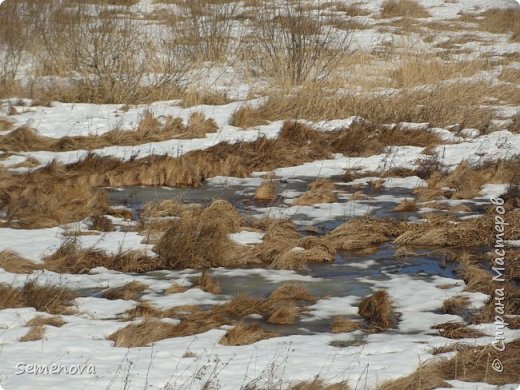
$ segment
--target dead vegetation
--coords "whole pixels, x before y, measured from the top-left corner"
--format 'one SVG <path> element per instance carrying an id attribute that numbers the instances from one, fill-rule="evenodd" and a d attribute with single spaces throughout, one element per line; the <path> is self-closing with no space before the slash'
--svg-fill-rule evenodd
<path id="1" fill-rule="evenodd" d="M 140 323 L 132 323 L 112 334 L 108 339 L 114 341 L 116 346 L 127 347 L 134 347 L 145 346 L 162 339 L 187 336 L 202 333 L 226 325 L 235 325 L 236 330 L 231 329 L 220 341 L 225 345 L 245 345 L 265 338 L 274 337 L 275 333 L 262 329 L 256 324 L 249 324 L 243 319 L 253 314 L 262 316 L 263 321 L 276 325 L 286 325 L 296 323 L 305 306 L 314 301 L 312 295 L 302 287 L 291 285 L 283 285 L 266 298 L 254 298 L 241 293 L 229 301 L 204 310 L 196 306 L 182 307 L 175 307 L 166 311 L 161 311 L 147 304 L 140 304 L 126 314 L 127 319 L 144 318 Z M 163 321 L 168 318 L 180 320 L 179 324 Z"/>
<path id="2" fill-rule="evenodd" d="M 257 188 L 254 195 L 254 199 L 258 201 L 269 202 L 273 201 L 277 196 L 277 189 L 275 183 L 271 180 L 264 180 Z"/>
<path id="3" fill-rule="evenodd" d="M 47 317 L 41 316 L 37 316 L 31 320 L 26 323 L 26 326 L 30 327 L 27 333 L 18 340 L 21 342 L 36 341 L 44 338 L 45 330 L 45 326 L 62 327 L 65 323 L 61 318 L 57 316 Z"/>
<path id="4" fill-rule="evenodd" d="M 472 199 L 478 197 L 484 184 L 512 184 L 513 188 L 520 181 L 517 171 L 517 167 L 520 161 L 516 155 L 506 160 L 501 159 L 493 161 L 485 161 L 479 164 L 471 164 L 466 161 L 459 163 L 455 169 L 450 172 L 445 172 L 441 169 L 435 169 L 428 176 L 427 187 L 421 187 L 414 189 L 413 193 L 417 196 L 419 200 L 425 200 L 440 199 L 444 197 L 450 199 Z"/>
<path id="5" fill-rule="evenodd" d="M 466 14 L 462 14 L 460 18 L 461 21 L 476 23 L 479 27 L 480 30 L 500 34 L 510 34 L 510 40 L 517 43 L 520 39 L 520 29 L 519 25 L 520 15 L 518 8 L 503 8 L 505 9 L 494 8 L 486 11 L 477 17 L 477 15 Z"/>
<path id="6" fill-rule="evenodd" d="M 58 139 L 42 136 L 32 129 L 25 126 L 20 127 L 5 135 L 0 137 L 0 150 L 9 152 L 30 151 L 50 151 L 59 152 L 77 150 L 89 150 L 100 149 L 111 146 L 132 146 L 178 138 L 182 139 L 195 138 L 204 138 L 206 134 L 215 132 L 218 128 L 213 119 L 207 119 L 202 113 L 196 112 L 191 115 L 186 126 L 180 118 L 167 117 L 162 124 L 150 111 L 145 111 L 136 130 L 124 130 L 116 129 L 99 135 L 87 136 L 62 137 Z"/>
<path id="7" fill-rule="evenodd" d="M 36 270 L 41 269 L 40 265 L 33 262 L 24 258 L 13 252 L 8 250 L 2 250 L 0 253 L 0 268 L 2 268 L 7 272 L 12 273 L 29 274 Z"/>
<path id="8" fill-rule="evenodd" d="M 463 314 L 469 305 L 470 301 L 468 297 L 464 296 L 454 296 L 456 297 L 449 298 L 443 301 L 442 309 L 444 313 L 449 314 L 455 315 L 459 315 Z"/>
<path id="9" fill-rule="evenodd" d="M 120 287 L 112 288 L 107 290 L 103 292 L 102 297 L 106 299 L 113 300 L 119 299 L 128 300 L 139 300 L 141 294 L 148 286 L 138 281 L 132 281 Z"/>
<path id="10" fill-rule="evenodd" d="M 227 331 L 225 335 L 221 338 L 219 343 L 223 345 L 234 346 L 251 344 L 256 342 L 262 340 L 278 336 L 278 334 L 274 332 L 264 330 L 256 323 L 250 323 L 240 322 L 231 329 Z"/>
<path id="11" fill-rule="evenodd" d="M 0 309 L 10 308 L 33 307 L 38 311 L 45 312 L 52 314 L 60 314 L 71 310 L 75 296 L 73 292 L 67 288 L 48 285 L 38 285 L 36 280 L 29 280 L 21 287 L 16 288 L 5 284 L 0 284 Z"/>
<path id="12" fill-rule="evenodd" d="M 411 0 L 388 0 L 383 2 L 382 8 L 381 17 L 386 18 L 400 17 L 421 18 L 425 18 L 431 16 L 427 10 L 420 4 L 415 1 Z"/>
<path id="13" fill-rule="evenodd" d="M 363 299 L 358 306 L 358 313 L 368 322 L 369 328 L 374 331 L 383 331 L 393 326 L 396 321 L 396 314 L 393 308 L 393 302 L 388 293 L 384 290 L 380 290 L 375 293 Z"/>
<path id="14" fill-rule="evenodd" d="M 419 366 L 415 372 L 406 377 L 386 382 L 379 386 L 377 390 L 400 390 L 431 389 L 439 387 L 447 387 L 446 380 L 456 380 L 468 382 L 483 382 L 494 385 L 503 385 L 520 382 L 520 340 L 505 343 L 505 350 L 500 352 L 490 345 L 483 346 L 462 348 L 454 357 L 447 359 L 438 359 L 429 361 Z M 501 373 L 489 368 L 494 359 L 501 359 L 504 369 Z"/>
<path id="15" fill-rule="evenodd" d="M 331 332 L 333 333 L 337 333 L 352 332 L 359 329 L 359 325 L 354 321 L 347 317 L 341 316 L 337 316 L 332 319 L 331 326 Z"/>
<path id="16" fill-rule="evenodd" d="M 199 279 L 198 283 L 198 287 L 202 290 L 206 292 L 214 294 L 218 294 L 222 292 L 220 286 L 216 280 L 212 277 L 211 277 L 207 271 L 203 271 L 201 276 Z"/>
<path id="17" fill-rule="evenodd" d="M 467 327 L 464 323 L 456 322 L 446 322 L 448 323 L 439 324 L 432 327 L 432 329 L 438 330 L 440 336 L 452 339 L 477 338 L 487 336 L 485 333 L 478 330 Z"/>
<path id="18" fill-rule="evenodd" d="M 87 273 L 92 269 L 98 267 L 104 267 L 109 269 L 127 273 L 130 272 L 146 272 L 165 268 L 165 263 L 159 258 L 149 256 L 138 250 L 125 251 L 114 254 L 109 254 L 99 249 L 91 248 L 80 248 L 78 244 L 73 240 L 66 240 L 53 254 L 44 257 L 44 268 L 59 273 L 71 273 L 76 274 Z"/>
<path id="19" fill-rule="evenodd" d="M 318 203 L 334 203 L 337 199 L 337 194 L 335 191 L 335 186 L 333 182 L 329 180 L 318 179 L 309 184 L 309 190 L 305 193 L 294 200 L 293 203 L 295 205 L 310 205 Z"/>

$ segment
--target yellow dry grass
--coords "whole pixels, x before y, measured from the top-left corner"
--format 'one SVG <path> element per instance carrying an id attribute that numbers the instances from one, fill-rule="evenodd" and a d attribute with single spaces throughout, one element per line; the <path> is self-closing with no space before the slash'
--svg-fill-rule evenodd
<path id="1" fill-rule="evenodd" d="M 257 188 L 254 195 L 255 200 L 260 201 L 270 202 L 274 200 L 277 196 L 277 190 L 276 186 L 273 182 L 272 180 L 264 180 Z"/>
<path id="2" fill-rule="evenodd" d="M 30 280 L 21 287 L 17 288 L 4 284 L 0 284 L 0 309 L 26 307 L 33 307 L 38 311 L 47 312 L 53 314 L 60 314 L 71 309 L 71 306 L 76 295 L 68 288 L 49 285 L 38 285 L 35 280 Z"/>
<path id="3" fill-rule="evenodd" d="M 220 339 L 219 343 L 223 345 L 234 346 L 251 344 L 256 342 L 262 340 L 278 336 L 278 334 L 274 332 L 264 330 L 256 323 L 252 323 L 239 322 L 232 329 L 228 330 L 224 336 Z"/>
<path id="4" fill-rule="evenodd" d="M 120 287 L 112 288 L 107 290 L 103 292 L 102 297 L 106 299 L 114 300 L 118 299 L 131 300 L 139 300 L 141 294 L 148 286 L 138 281 L 132 281 Z"/>
<path id="5" fill-rule="evenodd" d="M 29 274 L 36 270 L 41 269 L 41 266 L 35 263 L 20 256 L 14 252 L 7 250 L 2 250 L 0 253 L 0 268 L 2 268 L 6 271 L 10 273 L 18 273 Z"/>
<path id="6" fill-rule="evenodd" d="M 438 330 L 440 336 L 452 339 L 477 338 L 487 336 L 487 334 L 478 330 L 467 327 L 464 323 L 456 322 L 446 322 L 448 323 L 439 324 L 431 327 L 437 330 Z"/>
<path id="7" fill-rule="evenodd" d="M 358 313 L 368 322 L 370 330 L 379 331 L 384 331 L 395 324 L 395 317 L 396 315 L 393 308 L 393 301 L 387 292 L 383 290 L 380 290 L 375 293 L 363 299 L 358 306 Z"/>
<path id="8" fill-rule="evenodd" d="M 318 203 L 334 203 L 337 199 L 337 195 L 335 191 L 335 186 L 333 182 L 329 180 L 318 179 L 309 184 L 309 190 L 305 193 L 294 200 L 293 203 L 295 205 L 310 205 Z"/>
<path id="9" fill-rule="evenodd" d="M 431 16 L 425 7 L 413 0 L 388 0 L 383 2 L 382 6 L 381 17 L 385 18 L 402 17 L 421 18 L 425 18 Z"/>
<path id="10" fill-rule="evenodd" d="M 337 317 L 333 317 L 331 324 L 331 332 L 334 333 L 339 333 L 352 332 L 358 329 L 359 329 L 359 325 L 354 321 L 347 317 L 341 316 L 335 316 Z"/>

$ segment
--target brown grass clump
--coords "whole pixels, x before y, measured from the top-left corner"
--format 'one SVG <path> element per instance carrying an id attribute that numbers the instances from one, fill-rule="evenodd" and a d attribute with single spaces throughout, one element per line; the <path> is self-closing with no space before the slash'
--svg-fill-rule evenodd
<path id="1" fill-rule="evenodd" d="M 428 186 L 415 189 L 413 194 L 422 200 L 428 200 L 442 197 L 443 196 L 453 199 L 472 199 L 478 196 L 483 185 L 488 183 L 499 184 L 504 184 L 515 183 L 517 180 L 517 168 L 519 161 L 519 157 L 514 157 L 507 160 L 499 160 L 486 162 L 479 165 L 472 165 L 463 160 L 451 173 L 435 172 L 427 179 Z M 454 191 L 443 191 L 444 186 Z"/>
<path id="2" fill-rule="evenodd" d="M 36 264 L 31 261 L 21 257 L 15 253 L 8 250 L 0 251 L 0 268 L 2 268 L 6 271 L 10 273 L 23 273 L 27 274 L 31 273 L 36 270 L 41 269 L 40 265 Z"/>
<path id="3" fill-rule="evenodd" d="M 59 317 L 55 316 L 49 317 L 37 316 L 25 324 L 30 327 L 29 331 L 23 336 L 18 340 L 24 342 L 31 341 L 35 341 L 43 339 L 45 332 L 44 326 L 48 325 L 56 327 L 61 327 L 66 323 Z"/>
<path id="4" fill-rule="evenodd" d="M 166 265 L 161 259 L 149 256 L 140 251 L 135 250 L 118 253 L 114 255 L 108 254 L 101 250 L 92 248 L 82 249 L 72 240 L 67 240 L 54 253 L 44 258 L 44 268 L 59 273 L 72 273 L 76 274 L 85 273 L 96 267 L 102 267 L 123 272 L 146 272 L 159 269 L 164 269 Z"/>
<path id="5" fill-rule="evenodd" d="M 211 277 L 207 271 L 203 271 L 201 277 L 200 277 L 198 282 L 198 286 L 201 290 L 214 294 L 218 294 L 222 291 L 218 283 L 215 279 Z"/>
<path id="6" fill-rule="evenodd" d="M 317 378 L 310 382 L 300 382 L 291 386 L 288 390 L 349 390 L 350 388 L 347 383 L 343 382 L 332 384 L 327 384 L 319 378 Z"/>
<path id="7" fill-rule="evenodd" d="M 357 250 L 377 246 L 389 241 L 400 233 L 400 224 L 394 220 L 390 219 L 386 220 L 382 219 L 377 219 L 366 217 L 354 218 L 342 225 L 336 228 L 327 235 L 326 239 L 330 241 L 337 250 Z"/>
<path id="8" fill-rule="evenodd" d="M 448 323 L 439 324 L 431 327 L 433 329 L 437 329 L 440 336 L 452 339 L 473 338 L 477 338 L 487 336 L 486 334 L 478 330 L 472 329 L 467 327 L 464 323 L 456 322 L 446 322 Z"/>
<path id="9" fill-rule="evenodd" d="M 56 327 L 60 327 L 64 325 L 65 323 L 61 317 L 57 316 L 37 316 L 32 319 L 26 323 L 26 326 L 31 326 L 31 327 L 48 325 Z"/>
<path id="10" fill-rule="evenodd" d="M 290 301 L 283 301 L 276 305 L 276 307 L 272 308 L 270 315 L 266 316 L 266 321 L 269 323 L 281 325 L 290 325 L 294 324 L 298 321 L 300 314 L 301 310 L 294 302 Z"/>
<path id="11" fill-rule="evenodd" d="M 29 307 L 33 307 L 38 311 L 47 312 L 53 314 L 59 314 L 68 310 L 73 303 L 75 295 L 72 291 L 64 287 L 57 287 L 48 285 L 42 286 L 38 285 L 34 279 L 25 283 L 25 285 L 19 288 L 14 288 L 4 284 L 0 284 L 0 309 L 8 308 Z"/>
<path id="12" fill-rule="evenodd" d="M 441 387 L 448 387 L 444 380 L 456 380 L 468 382 L 483 382 L 494 385 L 503 385 L 520 382 L 520 341 L 516 340 L 505 344 L 505 350 L 500 352 L 490 345 L 485 346 L 461 348 L 455 356 L 449 359 L 440 359 L 432 360 L 422 364 L 415 372 L 405 377 L 383 383 L 377 390 L 404 390 L 431 389 Z M 495 359 L 500 359 L 504 368 L 502 372 L 497 372 L 489 367 Z"/>
<path id="13" fill-rule="evenodd" d="M 329 180 L 318 179 L 309 184 L 309 191 L 308 191 L 294 200 L 293 205 L 310 205 L 318 203 L 331 203 L 337 201 L 337 195 L 335 191 L 335 186 L 333 182 Z"/>
<path id="14" fill-rule="evenodd" d="M 121 299 L 128 300 L 139 300 L 140 295 L 148 286 L 138 281 L 132 281 L 120 287 L 112 288 L 105 291 L 102 295 L 103 298 L 111 300 Z"/>
<path id="15" fill-rule="evenodd" d="M 212 118 L 208 119 L 201 113 L 196 112 L 191 114 L 187 126 L 183 125 L 182 120 L 178 118 L 167 117 L 163 125 L 156 119 L 151 111 L 145 111 L 136 130 L 124 130 L 116 129 L 97 136 L 68 136 L 57 139 L 40 135 L 31 128 L 24 126 L 19 128 L 0 138 L 0 150 L 7 151 L 55 151 L 90 150 L 99 149 L 111 146 L 131 146 L 177 138 L 185 139 L 205 137 L 206 133 L 214 133 L 219 128 Z"/>
<path id="16" fill-rule="evenodd" d="M 520 10 L 517 8 L 506 8 L 504 9 L 491 9 L 478 16 L 483 16 L 478 18 L 472 15 L 462 15 L 461 20 L 473 22 L 478 24 L 480 29 L 486 31 L 493 33 L 507 34 L 511 34 L 510 40 L 517 43 L 520 39 L 520 29 L 519 25 L 520 17 Z"/>
<path id="17" fill-rule="evenodd" d="M 91 215 L 105 214 L 108 205 L 103 191 L 93 188 L 85 178 L 49 180 L 44 176 L 28 174 L 17 177 L 9 177 L 0 187 L 0 210 L 4 210 L 7 214 L 7 222 L 11 227 L 22 228 L 39 228 L 50 227 L 83 219 Z M 44 169 L 49 171 L 58 170 L 53 174 L 65 176 L 66 173 L 52 164 Z"/>
<path id="18" fill-rule="evenodd" d="M 177 325 L 165 322 L 155 319 L 144 319 L 143 321 L 137 324 L 130 324 L 108 336 L 107 339 L 113 341 L 116 347 L 130 348 L 133 347 L 142 347 L 147 346 L 157 341 L 173 337 Z"/>
<path id="19" fill-rule="evenodd" d="M 277 189 L 275 185 L 272 180 L 266 180 L 261 183 L 257 188 L 254 196 L 255 200 L 260 201 L 265 201 L 270 202 L 274 200 L 277 196 Z"/>
<path id="20" fill-rule="evenodd" d="M 164 260 L 169 268 L 176 269 L 192 268 L 196 269 L 223 266 L 231 262 L 230 256 L 233 249 L 236 245 L 229 239 L 228 234 L 237 231 L 240 226 L 240 216 L 233 206 L 225 201 L 219 200 L 214 202 L 208 207 L 202 210 L 193 209 L 190 213 L 186 213 L 180 218 L 171 222 L 170 228 L 166 231 L 154 248 L 155 252 Z"/>
<path id="21" fill-rule="evenodd" d="M 470 302 L 469 298 L 465 296 L 458 296 L 450 298 L 443 301 L 442 311 L 447 314 L 459 315 L 463 313 L 467 308 Z"/>
<path id="22" fill-rule="evenodd" d="M 393 307 L 393 301 L 385 290 L 380 290 L 375 293 L 363 299 L 358 306 L 358 312 L 364 319 L 368 321 L 370 327 L 379 331 L 383 331 L 392 326 L 395 322 L 395 313 Z"/>
<path id="23" fill-rule="evenodd" d="M 429 17 L 431 16 L 427 10 L 420 4 L 414 1 L 410 0 L 388 0 L 383 3 L 382 7 L 381 17 L 386 18 L 400 17 L 423 18 Z"/>
<path id="24" fill-rule="evenodd" d="M 243 345 L 247 345 L 252 344 L 258 341 L 278 336 L 278 334 L 274 332 L 264 330 L 256 323 L 252 323 L 238 322 L 232 329 L 228 330 L 224 336 L 220 339 L 219 343 L 223 345 L 234 346 Z"/>
<path id="25" fill-rule="evenodd" d="M 305 301 L 311 303 L 316 303 L 317 299 L 306 287 L 300 284 L 296 283 L 284 283 L 275 289 L 270 295 L 270 299 L 280 300 L 281 299 L 287 299 Z"/>
<path id="26" fill-rule="evenodd" d="M 417 205 L 415 201 L 416 200 L 404 200 L 393 209 L 393 211 L 398 212 L 409 212 L 416 211 L 417 209 Z"/>
<path id="27" fill-rule="evenodd" d="M 358 329 L 359 329 L 359 325 L 354 321 L 348 318 L 348 317 L 341 316 L 337 316 L 332 319 L 331 328 L 331 332 L 334 333 L 339 333 L 352 332 Z"/>
<path id="28" fill-rule="evenodd" d="M 26 334 L 19 339 L 20 342 L 24 342 L 41 340 L 44 336 L 45 330 L 43 326 L 32 326 Z"/>
<path id="29" fill-rule="evenodd" d="M 140 217 L 153 218 L 158 218 L 172 216 L 179 216 L 185 207 L 180 200 L 174 199 L 168 199 L 159 201 L 147 203 Z"/>
<path id="30" fill-rule="evenodd" d="M 114 226 L 112 222 L 107 216 L 103 215 L 94 215 L 89 218 L 88 226 L 89 230 L 96 230 L 102 232 L 107 232 L 112 231 L 114 230 Z"/>
<path id="31" fill-rule="evenodd" d="M 174 283 L 164 291 L 166 292 L 164 293 L 168 294 L 181 293 L 186 291 L 190 288 L 189 287 L 180 285 L 176 283 Z"/>

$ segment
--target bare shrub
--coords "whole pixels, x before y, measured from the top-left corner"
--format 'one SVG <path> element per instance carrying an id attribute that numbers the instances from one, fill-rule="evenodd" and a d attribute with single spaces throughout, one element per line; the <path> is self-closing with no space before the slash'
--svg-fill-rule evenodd
<path id="1" fill-rule="evenodd" d="M 327 77 L 338 65 L 342 56 L 348 48 L 350 43 L 350 35 L 348 31 L 341 31 L 336 29 L 331 25 L 332 21 L 323 8 L 316 10 L 306 7 L 302 0 L 291 1 L 285 0 L 280 7 L 273 7 L 271 2 L 263 0 L 260 4 L 256 25 L 253 34 L 257 39 L 253 39 L 252 46 L 245 46 L 253 57 L 252 66 L 253 73 L 257 72 L 258 67 L 265 74 L 273 76 L 284 84 L 298 85 L 305 82 L 321 80 Z"/>
<path id="2" fill-rule="evenodd" d="M 181 16 L 182 20 L 178 29 L 179 36 L 178 43 L 184 45 L 189 56 L 195 61 L 221 61 L 226 59 L 233 42 L 233 22 L 237 12 L 237 8 L 238 4 L 234 2 L 220 2 L 216 3 L 204 0 L 179 0 L 178 3 L 182 8 Z"/>

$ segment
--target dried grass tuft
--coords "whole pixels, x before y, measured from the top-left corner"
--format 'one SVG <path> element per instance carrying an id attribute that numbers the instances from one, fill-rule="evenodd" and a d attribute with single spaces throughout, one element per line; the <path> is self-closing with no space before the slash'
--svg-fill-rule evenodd
<path id="1" fill-rule="evenodd" d="M 371 328 L 378 331 L 384 331 L 395 324 L 395 318 L 396 316 L 393 307 L 393 301 L 385 290 L 380 290 L 375 293 L 363 299 L 358 306 L 358 312 L 368 323 Z"/>
<path id="2" fill-rule="evenodd" d="M 102 295 L 103 298 L 111 300 L 121 299 L 128 300 L 139 300 L 140 294 L 148 287 L 147 285 L 137 281 L 132 281 L 120 287 L 112 288 L 105 291 Z"/>
<path id="3" fill-rule="evenodd" d="M 202 290 L 206 292 L 214 294 L 218 294 L 222 291 L 219 284 L 215 279 L 211 277 L 207 271 L 203 271 L 201 276 L 199 279 L 198 283 L 198 287 Z"/>
<path id="4" fill-rule="evenodd" d="M 359 329 L 359 325 L 354 321 L 347 317 L 341 316 L 335 316 L 337 317 L 333 317 L 331 324 L 331 332 L 334 333 L 339 333 L 352 332 L 358 329 Z"/>
<path id="5" fill-rule="evenodd" d="M 252 344 L 258 341 L 278 336 L 278 334 L 274 332 L 264 330 L 256 323 L 252 323 L 239 322 L 232 329 L 228 330 L 224 336 L 220 339 L 219 343 L 223 345 L 233 346 L 246 345 Z"/>
<path id="6" fill-rule="evenodd" d="M 6 271 L 10 273 L 18 273 L 29 274 L 36 270 L 41 269 L 41 266 L 30 261 L 20 256 L 14 252 L 8 250 L 0 251 L 0 268 L 2 268 Z"/>
<path id="7" fill-rule="evenodd" d="M 477 338 L 486 336 L 488 335 L 476 329 L 468 328 L 464 323 L 456 322 L 448 322 L 432 326 L 432 329 L 437 329 L 440 336 L 452 339 Z"/>
<path id="8" fill-rule="evenodd" d="M 333 182 L 329 180 L 318 179 L 309 184 L 309 191 L 300 196 L 293 201 L 293 205 L 310 205 L 318 203 L 334 203 L 337 199 L 337 195 L 335 191 L 335 186 Z"/>

